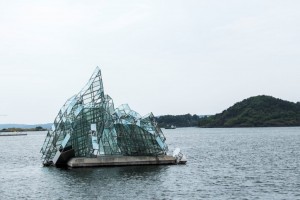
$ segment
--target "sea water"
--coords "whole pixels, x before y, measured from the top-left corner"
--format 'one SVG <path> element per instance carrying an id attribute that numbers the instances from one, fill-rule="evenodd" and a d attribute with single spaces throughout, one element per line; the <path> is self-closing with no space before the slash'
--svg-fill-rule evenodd
<path id="1" fill-rule="evenodd" d="M 300 127 L 293 128 L 228 128 L 224 129 L 188 128 L 182 128 L 163 130 L 170 150 L 180 147 L 182 151 L 186 156 L 188 161 L 186 165 L 113 167 L 70 169 L 61 169 L 53 167 L 42 167 L 39 151 L 43 143 L 46 132 L 28 132 L 28 136 L 0 137 L 0 200 L 13 199 L 289 199 L 293 200 L 300 199 Z"/>

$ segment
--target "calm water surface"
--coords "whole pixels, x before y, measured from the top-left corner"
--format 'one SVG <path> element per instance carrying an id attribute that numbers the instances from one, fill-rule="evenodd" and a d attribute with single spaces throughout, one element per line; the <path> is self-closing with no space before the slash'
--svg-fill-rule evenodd
<path id="1" fill-rule="evenodd" d="M 300 199 L 300 127 L 295 128 L 259 128 L 225 129 L 180 128 L 173 130 L 164 130 L 170 150 L 179 146 L 189 159 L 187 165 L 167 166 L 142 166 L 102 168 L 60 169 L 52 167 L 42 167 L 39 152 L 45 136 L 45 132 L 30 133 L 26 136 L 10 137 L 0 137 L 0 200 L 13 199 L 293 199 Z"/>

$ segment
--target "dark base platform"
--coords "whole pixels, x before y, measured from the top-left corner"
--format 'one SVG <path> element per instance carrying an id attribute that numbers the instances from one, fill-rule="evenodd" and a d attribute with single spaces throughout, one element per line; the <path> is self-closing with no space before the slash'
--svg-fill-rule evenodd
<path id="1" fill-rule="evenodd" d="M 95 158 L 87 158 L 83 157 L 73 158 L 69 160 L 67 164 L 68 166 L 73 168 L 80 167 L 91 167 L 112 166 L 120 166 L 141 165 L 165 165 L 176 164 L 176 160 L 173 156 L 169 156 L 165 155 L 166 156 L 99 156 Z"/>

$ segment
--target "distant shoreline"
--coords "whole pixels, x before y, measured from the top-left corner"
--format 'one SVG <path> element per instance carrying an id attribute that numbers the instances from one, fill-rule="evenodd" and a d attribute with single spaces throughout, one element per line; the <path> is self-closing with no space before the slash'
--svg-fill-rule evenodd
<path id="1" fill-rule="evenodd" d="M 0 136 L 25 136 L 28 134 L 26 133 L 15 133 L 11 134 L 12 133 L 8 134 L 0 134 Z"/>
<path id="2" fill-rule="evenodd" d="M 45 131 L 49 130 L 42 127 L 38 126 L 40 127 L 30 128 L 2 128 L 4 129 L 0 130 L 0 133 L 5 133 L 20 132 L 28 132 L 41 131 Z"/>

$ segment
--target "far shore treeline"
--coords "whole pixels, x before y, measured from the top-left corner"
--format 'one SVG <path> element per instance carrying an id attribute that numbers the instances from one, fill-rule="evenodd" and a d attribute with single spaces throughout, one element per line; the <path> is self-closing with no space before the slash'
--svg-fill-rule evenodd
<path id="1" fill-rule="evenodd" d="M 179 127 L 187 127 L 194 126 L 214 128 L 237 127 L 277 127 L 300 126 L 300 102 L 295 103 L 264 95 L 258 95 L 260 96 L 251 97 L 244 100 L 235 104 L 222 112 L 218 114 L 209 116 L 200 116 L 187 114 L 185 115 L 179 115 L 175 116 L 171 115 L 162 116 L 157 119 L 159 126 L 163 128 L 172 125 Z"/>
<path id="2" fill-rule="evenodd" d="M 193 115 L 189 114 L 181 115 L 164 115 L 155 117 L 159 127 L 166 128 L 173 126 L 180 127 L 198 127 L 209 128 L 242 127 L 277 127 L 300 126 L 300 102 L 295 103 L 264 95 L 260 95 L 245 99 L 237 103 L 220 113 L 213 115 Z M 0 132 L 12 132 L 35 131 L 41 131 L 50 130 L 51 124 L 44 124 L 32 127 L 34 125 L 21 125 L 15 124 L 15 128 L 11 128 L 9 124 L 0 124 Z"/>
<path id="3" fill-rule="evenodd" d="M 40 126 L 37 127 L 33 128 L 4 128 L 0 130 L 0 132 L 22 132 L 37 131 L 44 131 L 48 130 Z"/>
<path id="4" fill-rule="evenodd" d="M 194 127 L 198 126 L 200 118 L 200 116 L 196 115 L 187 114 L 183 115 L 165 115 L 157 117 L 156 116 L 156 120 L 157 122 L 159 127 L 163 128 L 172 127 L 170 126 L 183 127 Z"/>

